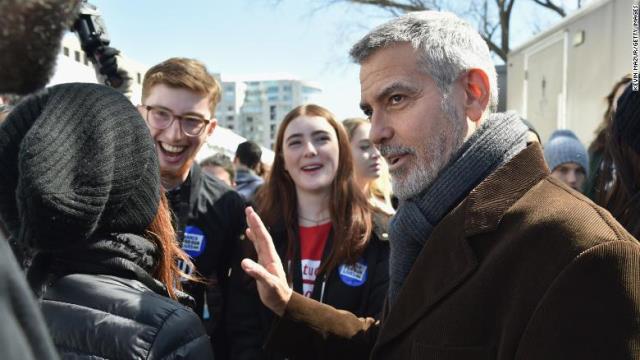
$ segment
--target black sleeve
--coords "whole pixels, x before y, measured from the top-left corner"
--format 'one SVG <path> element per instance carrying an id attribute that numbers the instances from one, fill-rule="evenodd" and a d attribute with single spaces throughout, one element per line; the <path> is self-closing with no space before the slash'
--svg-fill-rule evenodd
<path id="1" fill-rule="evenodd" d="M 370 289 L 367 301 L 367 307 L 364 313 L 367 314 L 371 314 L 374 318 L 379 319 L 382 312 L 385 300 L 388 292 L 389 280 L 389 245 L 388 241 L 382 241 L 375 239 L 377 248 L 375 262 L 373 272 L 374 276 L 371 280 Z"/>
<path id="2" fill-rule="evenodd" d="M 238 252 L 236 260 L 232 269 L 229 281 L 229 289 L 228 304 L 226 316 L 227 330 L 227 337 L 230 343 L 230 360 L 243 360 L 264 359 L 265 355 L 262 349 L 265 336 L 265 316 L 266 308 L 261 304 L 254 280 L 244 273 L 240 266 L 241 259 L 245 257 L 251 257 L 250 240 L 244 240 L 243 245 L 246 250 Z"/>
<path id="3" fill-rule="evenodd" d="M 148 355 L 148 359 L 214 359 L 213 353 L 209 339 L 198 316 L 190 310 L 181 306 L 169 315 L 158 332 Z"/>
<path id="4" fill-rule="evenodd" d="M 0 278 L 3 289 L 0 293 L 0 358 L 12 360 L 23 359 L 59 359 L 38 306 L 20 268 L 14 258 L 8 245 L 4 239 L 0 238 Z"/>

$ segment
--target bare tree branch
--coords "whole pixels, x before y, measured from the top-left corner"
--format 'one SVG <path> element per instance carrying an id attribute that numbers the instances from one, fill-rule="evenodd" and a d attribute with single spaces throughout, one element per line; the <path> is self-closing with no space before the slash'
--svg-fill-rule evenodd
<path id="1" fill-rule="evenodd" d="M 461 16 L 477 18 L 478 32 L 487 43 L 491 51 L 505 62 L 510 49 L 510 21 L 516 0 L 472 0 L 468 2 L 470 10 L 468 14 Z M 428 10 L 448 10 L 461 14 L 460 10 L 451 10 L 452 2 L 445 0 L 325 0 L 332 4 L 339 3 L 347 3 L 361 5 L 367 5 L 383 9 L 394 15 L 398 15 L 406 12 Z M 562 17 L 566 17 L 566 12 L 560 0 L 531 0 L 535 3 L 556 13 Z M 578 0 L 578 8 L 582 1 Z"/>
<path id="2" fill-rule="evenodd" d="M 388 10 L 406 12 L 427 10 L 431 10 L 431 7 L 427 6 L 426 1 L 416 0 L 412 0 L 404 2 L 400 1 L 388 0 L 344 0 L 351 3 L 366 5 L 371 5 L 383 8 Z"/>
<path id="3" fill-rule="evenodd" d="M 562 6 L 554 3 L 550 0 L 533 0 L 536 4 L 540 5 L 553 11 L 560 15 L 562 17 L 566 17 L 566 12 Z M 580 6 L 580 2 L 578 2 L 578 9 Z"/>

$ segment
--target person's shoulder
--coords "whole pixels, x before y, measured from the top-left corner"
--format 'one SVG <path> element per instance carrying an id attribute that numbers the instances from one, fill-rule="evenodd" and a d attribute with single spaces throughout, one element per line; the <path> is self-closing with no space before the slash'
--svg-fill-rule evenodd
<path id="1" fill-rule="evenodd" d="M 226 202 L 230 201 L 244 203 L 244 199 L 242 197 L 237 191 L 218 179 L 208 173 L 202 172 L 200 175 L 201 179 L 199 189 L 198 189 L 200 198 L 205 201 L 212 203 L 215 203 L 220 200 L 224 200 Z"/>
<path id="2" fill-rule="evenodd" d="M 63 303 L 72 303 L 84 307 L 130 319 L 150 325 L 161 325 L 157 313 L 167 313 L 179 308 L 187 308 L 175 301 L 153 291 L 139 281 L 111 275 L 85 274 L 69 274 L 58 279 L 45 291 L 44 301 Z M 145 303 L 144 307 L 138 306 L 141 302 Z"/>
<path id="3" fill-rule="evenodd" d="M 191 359 L 212 359 L 213 355 L 209 337 L 206 332 L 199 317 L 191 310 L 176 303 L 176 305 L 163 320 L 162 324 L 159 328 L 149 354 L 149 359 L 159 359 L 172 358 L 179 354 L 180 358 Z"/>
<path id="4" fill-rule="evenodd" d="M 528 228 L 540 230 L 544 230 L 544 234 L 549 237 L 557 237 L 571 241 L 578 248 L 588 248 L 608 241 L 620 241 L 638 243 L 615 219 L 609 212 L 594 203 L 584 195 L 570 188 L 559 180 L 551 176 L 547 176 L 523 196 L 512 208 L 510 212 L 518 216 L 524 230 Z"/>
<path id="5" fill-rule="evenodd" d="M 175 348 L 201 336 L 206 336 L 198 317 L 190 309 L 167 297 L 154 292 L 139 281 L 111 275 L 79 274 L 70 274 L 55 280 L 47 289 L 42 300 L 42 308 L 48 326 L 58 347 L 63 349 L 72 348 L 74 353 L 98 355 L 107 358 L 119 358 L 148 353 L 160 343 L 163 349 Z M 165 331 L 168 327 L 176 331 Z M 93 332 L 95 336 L 85 336 Z M 100 329 L 96 334 L 95 329 Z"/>

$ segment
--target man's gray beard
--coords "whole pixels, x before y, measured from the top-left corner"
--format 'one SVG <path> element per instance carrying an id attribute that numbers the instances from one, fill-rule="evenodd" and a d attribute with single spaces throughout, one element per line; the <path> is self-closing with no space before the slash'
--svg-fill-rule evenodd
<path id="1" fill-rule="evenodd" d="M 460 148 L 464 141 L 464 125 L 465 121 L 464 116 L 457 111 L 452 101 L 448 101 L 446 95 L 442 102 L 442 110 L 447 120 L 451 126 L 445 129 L 433 139 L 429 139 L 424 147 L 415 150 L 415 164 L 407 164 L 412 166 L 408 167 L 405 175 L 397 173 L 391 174 L 392 184 L 392 189 L 395 196 L 402 200 L 407 200 L 417 195 L 432 184 L 439 174 L 442 169 L 448 164 L 452 157 Z M 452 141 L 452 144 L 447 144 L 447 140 Z"/>
<path id="2" fill-rule="evenodd" d="M 60 49 L 60 43 L 65 30 L 69 29 L 71 24 L 77 15 L 78 0 L 1 0 L 0 5 L 0 93 L 8 93 L 27 94 L 45 86 L 48 82 L 55 68 L 55 61 Z"/>

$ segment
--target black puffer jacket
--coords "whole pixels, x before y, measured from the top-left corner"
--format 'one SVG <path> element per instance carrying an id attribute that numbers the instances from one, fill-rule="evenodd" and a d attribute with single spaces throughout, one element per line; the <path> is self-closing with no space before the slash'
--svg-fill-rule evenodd
<path id="1" fill-rule="evenodd" d="M 69 260 L 56 256 L 51 267 L 58 275 L 51 276 L 41 301 L 43 313 L 55 345 L 63 359 L 213 359 L 210 342 L 199 318 L 191 309 L 169 298 L 165 288 L 138 265 L 154 248 L 150 242 L 137 236 L 122 234 L 110 239 L 100 240 L 87 253 L 70 255 Z M 98 249 L 108 249 L 108 254 Z"/>

